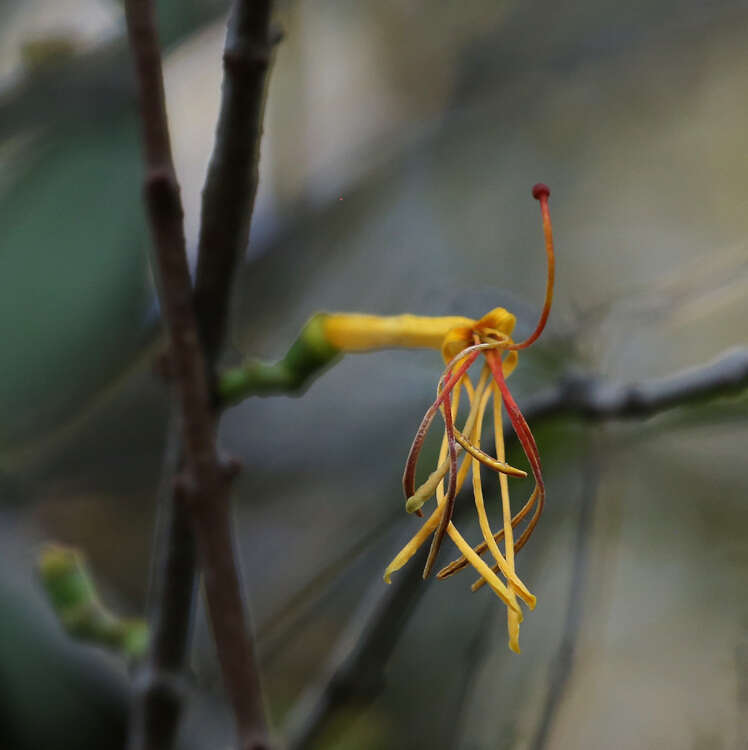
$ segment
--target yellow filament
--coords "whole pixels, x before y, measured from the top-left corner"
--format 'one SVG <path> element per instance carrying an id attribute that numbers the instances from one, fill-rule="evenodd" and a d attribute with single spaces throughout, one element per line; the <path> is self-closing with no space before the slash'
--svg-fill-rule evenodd
<path id="1" fill-rule="evenodd" d="M 402 568 L 413 556 L 418 550 L 430 537 L 437 527 L 441 518 L 441 512 L 438 506 L 417 532 L 400 551 L 387 567 L 384 574 L 384 581 L 391 584 L 391 574 Z M 468 456 L 465 456 L 458 472 L 456 492 L 460 491 L 470 466 Z M 473 387 L 466 375 L 464 384 L 472 402 L 473 398 Z M 478 391 L 482 394 L 487 378 L 487 367 L 484 378 L 483 373 L 477 387 Z M 477 409 L 471 409 L 472 420 L 470 414 L 466 423 L 472 424 L 477 413 Z M 434 484 L 428 497 L 436 491 L 439 481 L 444 475 L 443 473 Z M 446 456 L 446 444 L 443 440 L 442 450 Z M 449 467 L 449 463 L 447 459 L 445 474 Z M 437 473 L 435 471 L 427 481 Z M 455 396 L 459 403 L 459 395 Z"/>
<path id="2" fill-rule="evenodd" d="M 431 498 L 440 482 L 448 472 L 450 464 L 449 458 L 445 457 L 438 464 L 437 468 L 406 502 L 406 512 L 412 513 L 419 509 Z M 471 409 L 463 429 L 469 434 L 472 430 L 477 416 L 478 402 L 471 404 Z M 476 390 L 483 392 L 488 375 L 489 369 L 484 366 Z M 464 377 L 466 388 L 470 380 Z M 458 455 L 461 450 L 461 446 L 457 446 Z"/>
<path id="3" fill-rule="evenodd" d="M 402 568 L 415 554 L 418 550 L 431 536 L 439 524 L 441 517 L 441 508 L 437 507 L 412 538 L 406 544 L 389 564 L 386 569 L 384 575 L 384 579 L 386 583 L 391 583 L 391 574 Z M 469 467 L 469 458 L 466 456 L 458 474 L 457 487 L 458 493 L 463 483 Z"/>
<path id="4" fill-rule="evenodd" d="M 503 461 L 497 460 L 480 450 L 479 446 L 469 441 L 458 429 L 454 430 L 456 441 L 470 456 L 492 469 L 500 473 L 515 476 L 521 478 L 527 477 L 527 473 L 523 470 L 513 467 Z"/>
<path id="5" fill-rule="evenodd" d="M 447 533 L 463 555 L 508 608 L 512 609 L 521 623 L 522 615 L 514 595 L 490 568 L 473 550 L 451 521 L 447 528 Z M 405 565 L 436 528 L 441 520 L 441 513 L 445 500 L 442 474 L 435 487 L 438 507 L 421 528 L 386 568 L 384 578 L 386 583 L 391 583 L 391 574 Z M 468 433 L 472 432 L 484 392 L 489 369 L 484 367 L 477 386 L 474 391 L 467 376 L 461 381 L 460 386 L 464 384 L 471 400 L 471 410 L 464 428 Z M 460 489 L 466 474 L 463 470 L 468 463 L 467 455 L 458 473 L 457 492 Z M 440 460 L 447 454 L 446 434 L 441 445 Z M 453 413 L 456 413 L 455 406 L 459 404 L 459 386 L 454 398 L 457 404 L 453 404 Z"/>
<path id="6" fill-rule="evenodd" d="M 506 562 L 513 574 L 515 569 L 512 517 L 509 497 L 508 480 L 504 475 L 499 475 L 503 518 Z M 505 450 L 503 432 L 502 407 L 502 397 L 499 388 L 493 384 L 494 400 L 493 406 L 494 416 L 495 446 L 498 459 L 503 460 L 505 456 Z M 519 641 L 519 621 L 512 610 L 507 609 L 507 623 L 510 649 L 518 653 L 520 652 Z M 507 576 L 510 590 L 514 588 L 514 577 Z M 494 545 L 497 543 L 491 538 Z M 534 602 L 530 607 L 534 608 Z"/>
<path id="7" fill-rule="evenodd" d="M 466 541 L 450 521 L 447 532 L 459 550 L 508 608 L 515 612 L 519 621 L 522 622 L 522 614 L 516 602 L 516 598 L 513 593 L 509 591 L 496 575 Z"/>
<path id="8" fill-rule="evenodd" d="M 397 571 L 407 563 L 437 527 L 441 516 L 438 506 L 419 530 L 403 548 L 388 566 L 385 572 L 385 581 L 389 583 L 391 573 Z M 417 498 L 421 499 L 419 507 L 434 494 L 439 484 L 449 469 L 449 460 L 445 459 L 447 447 L 445 434 L 442 443 L 438 467 L 418 489 L 414 495 L 409 499 L 408 503 Z M 459 406 L 459 387 L 464 386 L 468 392 L 472 406 L 475 393 L 482 394 L 485 388 L 489 372 L 488 368 L 484 367 L 475 391 L 467 375 L 461 381 L 456 390 L 455 398 Z M 460 492 L 470 466 L 469 457 L 465 456 L 458 471 L 456 492 Z M 466 420 L 465 429 L 471 431 L 477 415 L 477 401 L 472 407 Z M 409 505 L 405 507 L 411 512 Z"/>
<path id="9" fill-rule="evenodd" d="M 482 534 L 487 545 L 503 574 L 511 584 L 510 589 L 516 588 L 521 597 L 531 609 L 535 607 L 536 599 L 516 575 L 513 564 L 510 565 L 501 553 L 496 542 L 487 517 L 484 500 L 480 475 L 480 463 L 477 459 L 473 459 L 472 472 L 474 497 Z M 487 389 L 481 398 L 477 421 L 474 429 L 473 438 L 476 445 L 480 445 L 483 418 L 487 404 L 493 389 Z M 512 590 L 512 599 L 514 595 Z"/>
<path id="10" fill-rule="evenodd" d="M 447 529 L 447 533 L 458 548 L 481 575 L 486 582 L 521 621 L 522 614 L 514 595 L 501 581 L 482 559 L 475 553 L 451 521 Z M 485 379 L 481 377 L 480 386 L 480 392 L 474 392 L 471 387 L 467 388 L 471 403 L 471 413 L 477 405 L 478 413 L 473 430 L 477 431 L 482 420 L 482 412 L 485 408 L 486 399 L 490 394 L 490 388 L 484 391 Z M 439 511 L 445 502 L 444 485 L 442 480 L 437 487 L 436 496 Z M 446 431 L 445 431 L 440 454 L 440 460 L 445 456 L 448 448 Z M 486 578 L 486 571 L 491 575 Z"/>

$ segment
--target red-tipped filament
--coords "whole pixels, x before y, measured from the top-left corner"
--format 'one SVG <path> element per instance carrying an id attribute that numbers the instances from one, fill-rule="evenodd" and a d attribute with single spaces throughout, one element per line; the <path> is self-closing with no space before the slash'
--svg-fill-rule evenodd
<path id="1" fill-rule="evenodd" d="M 537 183 L 532 190 L 533 197 L 540 202 L 542 221 L 547 259 L 547 278 L 545 299 L 541 315 L 534 331 L 526 340 L 518 344 L 514 344 L 508 348 L 511 350 L 520 350 L 528 347 L 537 340 L 542 333 L 548 320 L 552 304 L 555 273 L 555 261 L 551 218 L 548 203 L 550 190 L 544 183 Z"/>

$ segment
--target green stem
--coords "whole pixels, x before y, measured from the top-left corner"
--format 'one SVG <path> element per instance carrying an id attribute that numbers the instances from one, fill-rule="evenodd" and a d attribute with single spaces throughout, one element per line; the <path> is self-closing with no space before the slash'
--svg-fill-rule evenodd
<path id="1" fill-rule="evenodd" d="M 107 647 L 131 659 L 139 658 L 145 653 L 148 643 L 148 627 L 144 620 L 120 618 L 112 613 L 102 604 L 82 555 L 76 549 L 50 543 L 43 549 L 39 557 L 38 570 L 41 583 L 62 626 L 73 637 Z"/>
<path id="2" fill-rule="evenodd" d="M 308 321 L 283 358 L 275 363 L 267 363 L 259 361 L 249 361 L 241 366 L 224 371 L 219 378 L 218 393 L 222 405 L 226 406 L 237 403 L 251 396 L 262 396 L 282 393 L 291 394 L 298 393 L 304 389 L 312 379 L 342 356 L 342 352 L 327 341 L 324 328 L 325 313 L 318 313 Z"/>

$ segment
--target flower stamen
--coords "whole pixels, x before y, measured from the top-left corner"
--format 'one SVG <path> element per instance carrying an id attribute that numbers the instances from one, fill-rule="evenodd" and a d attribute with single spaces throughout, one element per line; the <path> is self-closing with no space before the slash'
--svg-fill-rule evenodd
<path id="1" fill-rule="evenodd" d="M 434 535 L 423 574 L 424 579 L 429 577 L 448 526 L 452 518 L 456 495 L 457 473 L 457 454 L 453 423 L 452 404 L 449 391 L 446 393 L 443 411 L 450 467 L 448 489 L 445 501 L 441 506 L 442 512 L 440 522 Z"/>
<path id="2" fill-rule="evenodd" d="M 514 574 L 515 550 L 514 546 L 511 510 L 508 485 L 508 479 L 504 476 L 499 476 L 504 533 L 506 562 L 510 570 Z M 494 429 L 497 458 L 504 459 L 505 453 L 502 413 L 502 400 L 501 393 L 494 383 L 491 388 L 494 394 Z M 519 641 L 519 620 L 513 610 L 507 610 L 507 623 L 510 649 L 518 653 L 520 652 Z M 507 574 L 507 580 L 510 590 L 514 589 L 515 585 L 512 579 Z M 530 606 L 534 609 L 535 601 L 533 596 L 533 602 Z M 497 564 L 501 561 L 497 560 Z"/>
<path id="3" fill-rule="evenodd" d="M 407 459 L 403 476 L 403 488 L 406 499 L 412 497 L 415 493 L 415 476 L 418 459 L 427 433 L 442 403 L 449 398 L 451 392 L 455 385 L 467 371 L 479 355 L 479 350 L 469 354 L 464 362 L 456 372 L 448 377 L 443 389 L 434 402 L 429 408 L 424 416 L 411 445 Z"/>
<path id="4" fill-rule="evenodd" d="M 419 487 L 408 494 L 409 487 L 415 484 L 415 469 L 425 436 L 433 420 L 427 412 L 414 440 L 407 461 L 403 481 L 406 497 L 406 511 L 421 516 L 420 508 L 434 493 L 440 480 L 444 477 L 449 469 L 449 461 L 445 459 L 439 461 L 437 468 Z M 471 411 L 466 420 L 463 433 L 455 430 L 455 438 L 460 445 L 458 449 L 464 449 L 471 453 L 477 449 L 467 445 L 468 441 L 464 436 L 464 432 L 471 433 L 477 414 L 478 403 L 471 406 Z M 503 462 L 499 462 L 481 451 L 479 455 L 485 458 L 485 463 L 495 470 L 519 477 L 526 477 L 527 473 Z M 444 393 L 455 378 L 442 374 L 437 392 L 437 399 L 429 410 L 435 416 Z M 477 345 L 466 350 L 471 353 L 496 348 L 497 344 L 490 343 Z M 445 367 L 445 374 L 462 357 L 457 356 Z M 469 381 L 463 372 L 463 379 L 467 385 Z M 481 375 L 484 384 L 487 372 Z M 441 382 L 445 383 L 442 390 Z"/>
<path id="5" fill-rule="evenodd" d="M 555 260 L 551 221 L 548 200 L 551 191 L 544 183 L 537 183 L 532 190 L 533 197 L 540 202 L 541 212 L 544 234 L 547 259 L 547 278 L 545 299 L 540 318 L 533 333 L 524 341 L 518 344 L 514 344 L 507 348 L 510 350 L 519 350 L 527 348 L 538 339 L 544 329 L 549 316 L 552 303 L 555 272 Z"/>
<path id="6" fill-rule="evenodd" d="M 518 406 L 510 393 L 503 374 L 500 358 L 495 351 L 486 352 L 486 358 L 514 429 L 530 464 L 536 484 L 531 496 L 518 514 L 511 519 L 510 528 L 515 528 L 527 515 L 537 502 L 533 516 L 514 546 L 515 555 L 523 547 L 535 529 L 544 508 L 545 489 L 537 446 L 530 430 Z M 438 572 L 437 577 L 443 579 L 453 575 L 469 563 L 464 555 Z M 489 547 L 485 541 L 475 547 L 473 552 L 481 556 Z M 475 592 L 485 584 L 485 579 L 479 579 L 471 586 Z M 494 541 L 499 542 L 506 534 L 506 523 L 505 528 L 494 535 Z M 499 565 L 492 567 L 493 572 L 499 572 Z"/>
<path id="7" fill-rule="evenodd" d="M 445 434 L 439 459 L 439 466 L 408 501 L 422 504 L 437 492 L 437 507 L 416 533 L 392 561 L 385 571 L 384 580 L 389 583 L 391 574 L 404 566 L 430 536 L 439 523 L 441 516 L 439 505 L 443 497 L 443 489 L 440 483 L 449 468 L 449 460 L 446 456 L 447 448 Z M 467 432 L 471 432 L 478 412 L 478 401 L 484 390 L 489 372 L 488 368 L 484 367 L 475 390 L 467 377 L 463 382 L 473 404 L 464 427 Z M 466 455 L 458 473 L 457 492 L 461 489 L 470 466 L 469 459 Z M 408 512 L 414 512 L 410 508 L 406 505 Z"/>
<path id="8" fill-rule="evenodd" d="M 537 486 L 533 491 L 523 507 L 512 519 L 511 525 L 514 530 L 524 519 L 532 509 L 537 498 L 538 491 Z M 467 560 L 463 557 L 459 557 L 437 573 L 437 578 L 442 579 L 452 576 L 468 564 Z M 517 541 L 514 546 L 515 554 L 520 551 L 529 537 L 524 534 Z M 484 541 L 474 547 L 474 551 L 479 555 L 483 555 L 488 548 L 487 544 Z M 505 530 L 502 528 L 494 534 L 494 538 L 497 543 L 504 539 Z"/>
<path id="9" fill-rule="evenodd" d="M 446 331 L 441 341 L 442 356 L 447 365 L 438 383 L 435 400 L 424 415 L 410 449 L 403 476 L 407 512 L 422 514 L 421 508 L 435 493 L 436 509 L 387 567 L 384 578 L 389 584 L 391 574 L 402 567 L 433 534 L 423 577 L 429 577 L 445 535 L 449 535 L 462 556 L 439 571 L 437 578 L 445 578 L 468 564 L 472 565 L 481 577 L 471 587 L 476 590 L 487 583 L 507 607 L 507 625 L 510 649 L 519 653 L 519 626 L 523 618 L 518 598 L 533 609 L 537 600 L 518 576 L 515 567 L 516 556 L 534 531 L 544 508 L 545 488 L 538 448 L 531 431 L 505 381 L 518 363 L 518 350 L 527 348 L 540 336 L 546 325 L 552 303 L 555 268 L 552 229 L 548 205 L 549 189 L 540 183 L 533 187 L 533 196 L 540 204 L 547 259 L 547 279 L 544 305 L 534 331 L 527 339 L 515 345 L 511 337 L 517 318 L 504 308 L 495 308 L 478 320 L 461 319 Z M 506 463 L 502 416 L 504 407 L 529 464 L 534 480 L 534 488 L 521 510 L 512 517 L 508 476 L 527 477 L 527 473 Z M 483 541 L 473 548 L 465 540 L 452 522 L 456 499 L 469 469 L 472 473 L 472 489 Z M 415 482 L 417 463 L 427 434 L 439 410 L 444 418 L 444 432 L 436 468 L 419 487 Z M 483 465 L 499 473 L 499 505 L 503 527 L 494 534 L 486 508 L 481 475 Z M 407 341 L 432 342 L 434 334 L 448 319 L 439 319 L 439 323 L 415 332 L 417 319 L 405 317 L 402 330 L 408 329 Z M 486 410 L 492 397 L 496 457 L 481 450 L 481 437 Z M 461 430 L 455 425 L 462 388 L 468 392 L 470 407 Z M 485 355 L 486 363 L 474 388 L 468 372 L 481 352 Z M 515 529 L 532 513 L 531 517 L 515 542 Z M 488 549 L 496 563 L 492 567 L 480 556 Z M 459 451 L 466 453 L 458 469 Z M 383 326 L 373 326 L 380 335 Z M 366 346 L 376 339 L 366 339 Z M 503 540 L 503 553 L 498 544 Z"/>
<path id="10" fill-rule="evenodd" d="M 518 588 L 520 595 L 532 610 L 535 606 L 535 598 L 517 576 L 513 568 L 513 563 L 509 565 L 509 558 L 502 555 L 495 541 L 486 513 L 480 473 L 480 462 L 474 458 L 472 469 L 474 498 L 480 526 L 484 539 L 496 562 L 499 571 Z M 486 390 L 481 400 L 478 418 L 474 430 L 474 438 L 476 445 L 480 443 L 483 419 L 488 401 L 491 397 L 494 388 Z"/>

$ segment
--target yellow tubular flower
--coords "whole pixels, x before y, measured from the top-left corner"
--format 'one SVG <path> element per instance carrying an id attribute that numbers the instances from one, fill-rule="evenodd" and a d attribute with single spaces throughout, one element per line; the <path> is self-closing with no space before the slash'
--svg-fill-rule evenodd
<path id="1" fill-rule="evenodd" d="M 406 465 L 403 482 L 409 512 L 417 512 L 435 494 L 437 507 L 421 528 L 392 561 L 385 571 L 385 581 L 390 582 L 391 574 L 403 566 L 428 539 L 435 534 L 423 577 L 430 573 L 444 529 L 463 556 L 438 574 L 442 579 L 469 563 L 481 575 L 473 589 L 487 583 L 507 607 L 509 648 L 519 653 L 519 627 L 522 617 L 518 596 L 532 609 L 536 601 L 515 571 L 515 554 L 526 542 L 536 525 L 544 504 L 545 490 L 537 447 L 532 434 L 506 384 L 506 379 L 516 367 L 519 349 L 526 348 L 538 338 L 546 323 L 552 299 L 554 272 L 554 256 L 548 204 L 549 191 L 543 184 L 533 187 L 533 196 L 540 201 L 548 261 L 548 275 L 545 302 L 536 330 L 524 341 L 516 345 L 511 337 L 516 322 L 514 316 L 502 308 L 496 308 L 478 321 L 462 321 L 448 330 L 442 338 L 440 347 L 446 368 L 437 388 L 437 398 L 426 414 L 416 434 Z M 528 460 L 535 480 L 535 488 L 522 510 L 512 518 L 509 496 L 508 476 L 523 474 L 505 463 L 502 405 L 506 407 L 507 413 Z M 451 517 L 455 496 L 463 485 L 468 464 L 472 470 L 472 487 L 483 543 L 472 549 L 452 523 Z M 437 467 L 421 486 L 415 487 L 416 464 L 426 434 L 437 411 L 442 413 L 445 426 Z M 502 530 L 494 535 L 486 510 L 481 479 L 482 465 L 499 473 Z M 492 396 L 496 457 L 488 456 L 480 447 L 482 426 L 488 403 Z M 412 327 L 401 340 L 434 343 L 442 319 L 437 319 L 419 335 Z M 454 426 L 462 388 L 467 389 L 471 408 L 461 431 Z M 474 389 L 468 371 L 481 353 L 487 363 Z M 514 529 L 535 506 L 535 512 L 515 545 Z M 488 549 L 496 563 L 491 569 L 480 557 Z M 458 472 L 457 457 L 460 448 L 467 453 Z M 407 316 L 409 325 L 418 326 L 418 319 Z M 450 478 L 447 492 L 444 481 L 448 472 Z M 494 382 L 486 386 L 489 370 Z M 503 537 L 504 555 L 497 544 Z"/>
<path id="2" fill-rule="evenodd" d="M 533 610 L 536 600 L 515 572 L 515 556 L 532 534 L 544 506 L 545 490 L 538 450 L 531 432 L 505 382 L 518 365 L 518 351 L 526 348 L 540 336 L 548 318 L 553 294 L 554 256 L 547 187 L 539 183 L 533 189 L 533 195 L 540 203 L 548 264 L 545 303 L 533 334 L 519 344 L 511 340 L 516 321 L 514 314 L 497 307 L 478 320 L 460 316 L 426 317 L 407 314 L 388 317 L 360 314 L 320 313 L 311 318 L 284 357 L 276 363 L 250 362 L 223 375 L 217 391 L 224 404 L 252 395 L 298 392 L 318 373 L 343 354 L 393 348 L 428 348 L 440 351 L 446 366 L 437 388 L 436 398 L 420 424 L 406 462 L 403 481 L 407 512 L 422 515 L 421 507 L 435 497 L 436 508 L 384 571 L 386 583 L 433 536 L 424 576 L 429 576 L 444 537 L 448 535 L 462 556 L 438 573 L 438 578 L 445 578 L 470 564 L 480 576 L 473 590 L 487 584 L 507 606 L 510 649 L 519 652 L 519 624 L 523 618 L 518 598 Z M 526 477 L 528 472 L 506 464 L 502 423 L 502 408 L 506 411 L 529 464 L 536 486 L 522 509 L 513 518 L 509 500 L 508 477 Z M 483 541 L 473 549 L 451 521 L 456 499 L 471 468 L 473 494 Z M 416 485 L 416 465 L 428 430 L 439 413 L 445 424 L 438 464 L 423 483 Z M 484 499 L 480 472 L 485 467 L 499 474 L 502 529 L 493 533 Z M 493 457 L 481 449 L 482 423 L 492 397 L 496 453 Z M 459 412 L 460 393 L 465 389 L 471 405 L 460 429 L 454 424 Z M 486 362 L 474 387 L 469 370 L 482 355 Z M 535 508 L 516 542 L 513 532 Z M 495 562 L 492 569 L 481 557 L 487 550 Z M 503 538 L 504 554 L 498 544 Z M 458 469 L 458 457 L 465 453 Z"/>
<path id="3" fill-rule="evenodd" d="M 439 349 L 449 332 L 458 327 L 470 327 L 476 323 L 472 319 L 456 316 L 438 317 L 434 318 L 407 314 L 387 317 L 361 314 L 339 314 L 326 314 L 324 321 L 325 336 L 328 342 L 343 352 L 359 352 L 393 348 L 428 348 Z"/>

